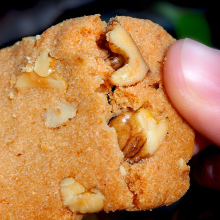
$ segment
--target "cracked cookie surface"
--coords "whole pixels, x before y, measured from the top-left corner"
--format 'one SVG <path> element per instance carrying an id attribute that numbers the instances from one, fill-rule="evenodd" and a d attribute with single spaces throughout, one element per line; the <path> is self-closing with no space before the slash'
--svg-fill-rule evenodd
<path id="1" fill-rule="evenodd" d="M 150 21 L 126 17 L 115 17 L 107 24 L 100 20 L 99 14 L 69 20 L 52 27 L 44 32 L 41 36 L 25 38 L 11 47 L 0 50 L 0 105 L 0 147 L 0 219 L 79 219 L 88 212 L 124 210 L 144 210 L 170 204 L 174 202 L 184 195 L 189 186 L 189 168 L 186 164 L 191 157 L 194 135 L 192 130 L 177 113 L 167 97 L 163 87 L 162 66 L 166 52 L 174 40 L 170 35 L 159 26 Z M 111 123 L 129 112 L 134 115 L 125 130 L 132 133 L 124 142 L 128 143 L 125 148 L 120 147 L 120 133 Z M 126 49 L 110 35 L 118 28 L 128 41 Z M 133 160 L 125 156 L 123 149 L 126 149 L 127 155 L 132 155 Z M 162 130 L 161 122 L 165 124 Z M 134 151 L 137 145 L 139 150 Z M 111 78 L 116 75 L 116 80 Z M 120 129 L 125 125 L 119 125 Z"/>

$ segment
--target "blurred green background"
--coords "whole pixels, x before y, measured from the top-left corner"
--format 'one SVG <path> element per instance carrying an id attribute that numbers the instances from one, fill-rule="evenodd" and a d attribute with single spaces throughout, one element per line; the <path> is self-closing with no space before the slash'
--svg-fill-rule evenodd
<path id="1" fill-rule="evenodd" d="M 208 11 L 208 8 L 195 8 L 185 7 L 178 5 L 176 5 L 167 1 L 158 1 L 153 5 L 153 9 L 157 12 L 162 15 L 166 18 L 170 20 L 170 21 L 173 25 L 173 30 L 176 34 L 176 38 L 179 39 L 189 37 L 187 38 L 192 38 L 210 46 L 213 46 L 212 41 L 212 36 L 208 21 L 206 16 Z"/>

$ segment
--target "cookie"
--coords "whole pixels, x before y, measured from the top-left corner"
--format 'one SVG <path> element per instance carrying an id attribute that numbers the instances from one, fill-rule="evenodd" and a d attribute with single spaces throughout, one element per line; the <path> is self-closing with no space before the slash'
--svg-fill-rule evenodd
<path id="1" fill-rule="evenodd" d="M 107 24 L 100 19 L 99 14 L 67 20 L 48 29 L 41 35 L 26 38 L 12 46 L 0 51 L 0 159 L 0 219 L 81 219 L 85 214 L 103 211 L 126 210 L 130 211 L 145 210 L 173 203 L 185 194 L 189 186 L 189 167 L 187 163 L 192 156 L 194 133 L 190 126 L 180 116 L 172 105 L 163 86 L 162 66 L 167 50 L 175 41 L 163 28 L 151 21 L 127 17 L 115 17 Z"/>

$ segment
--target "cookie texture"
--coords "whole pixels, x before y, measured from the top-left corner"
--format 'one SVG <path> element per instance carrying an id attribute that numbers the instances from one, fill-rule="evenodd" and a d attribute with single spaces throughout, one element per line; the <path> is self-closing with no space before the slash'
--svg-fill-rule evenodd
<path id="1" fill-rule="evenodd" d="M 167 50 L 175 41 L 163 28 L 151 21 L 127 17 L 115 17 L 107 24 L 100 19 L 99 14 L 67 20 L 50 28 L 41 35 L 26 38 L 12 46 L 0 51 L 0 170 L 0 219 L 81 219 L 84 214 L 101 211 L 130 210 L 145 210 L 173 203 L 185 194 L 189 186 L 189 168 L 186 164 L 192 156 L 194 132 L 176 111 L 170 102 L 163 87 L 162 66 Z"/>

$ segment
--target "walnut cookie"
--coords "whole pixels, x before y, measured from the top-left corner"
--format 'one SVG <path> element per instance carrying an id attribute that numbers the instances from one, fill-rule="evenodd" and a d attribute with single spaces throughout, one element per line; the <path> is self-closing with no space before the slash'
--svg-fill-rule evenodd
<path id="1" fill-rule="evenodd" d="M 103 210 L 107 212 L 125 209 L 129 211 L 145 210 L 173 203 L 183 196 L 189 187 L 189 168 L 187 164 L 193 153 L 194 133 L 190 126 L 183 120 L 170 103 L 163 86 L 162 67 L 165 55 L 169 47 L 175 40 L 161 27 L 148 20 L 125 17 L 115 17 L 107 24 L 101 20 L 99 14 L 67 20 L 50 28 L 41 35 L 26 38 L 12 46 L 0 50 L 0 148 L 0 219 L 80 219 L 86 214 Z"/>

